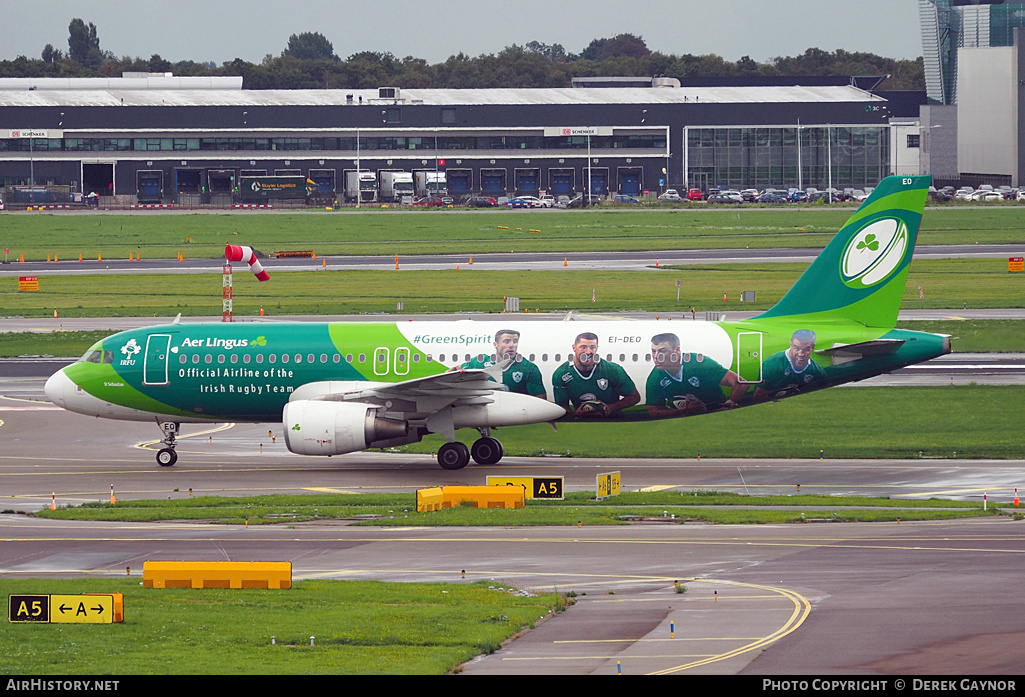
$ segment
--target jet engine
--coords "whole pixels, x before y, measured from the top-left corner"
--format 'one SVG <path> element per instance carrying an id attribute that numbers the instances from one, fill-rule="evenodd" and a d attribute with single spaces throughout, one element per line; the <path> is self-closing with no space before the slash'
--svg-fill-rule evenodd
<path id="1" fill-rule="evenodd" d="M 283 409 L 283 423 L 286 445 L 292 453 L 307 455 L 335 455 L 363 450 L 376 442 L 409 439 L 409 426 L 407 422 L 379 416 L 377 408 L 365 403 L 310 400 L 299 400 L 288 403 Z M 419 439 L 414 436 L 411 440 Z"/>

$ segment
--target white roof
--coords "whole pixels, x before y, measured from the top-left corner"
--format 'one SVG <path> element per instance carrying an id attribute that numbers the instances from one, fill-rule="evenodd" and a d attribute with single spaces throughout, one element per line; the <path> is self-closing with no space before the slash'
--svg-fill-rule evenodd
<path id="1" fill-rule="evenodd" d="M 775 86 L 652 88 L 437 89 L 400 89 L 400 100 L 380 99 L 378 90 L 248 90 L 219 88 L 212 83 L 205 89 L 131 88 L 135 78 L 110 78 L 124 88 L 111 89 L 109 85 L 52 87 L 43 84 L 44 80 L 64 80 L 59 78 L 40 79 L 34 89 L 8 87 L 0 77 L 0 107 L 145 106 L 320 106 L 418 104 L 450 106 L 465 105 L 680 104 L 801 103 L 837 102 L 886 102 L 883 98 L 851 86 Z M 108 80 L 104 78 L 86 78 L 81 80 Z M 158 80 L 181 80 L 173 77 Z M 213 80 L 219 78 L 195 78 Z"/>

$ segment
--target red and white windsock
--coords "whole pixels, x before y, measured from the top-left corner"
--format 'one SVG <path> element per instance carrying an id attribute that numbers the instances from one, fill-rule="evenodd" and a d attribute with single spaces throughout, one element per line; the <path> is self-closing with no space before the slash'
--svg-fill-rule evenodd
<path id="1" fill-rule="evenodd" d="M 260 263 L 257 259 L 251 247 L 247 246 L 233 245 L 226 245 L 225 254 L 226 259 L 230 262 L 244 262 L 249 264 L 251 270 L 260 282 L 269 280 L 269 274 L 265 271 Z"/>

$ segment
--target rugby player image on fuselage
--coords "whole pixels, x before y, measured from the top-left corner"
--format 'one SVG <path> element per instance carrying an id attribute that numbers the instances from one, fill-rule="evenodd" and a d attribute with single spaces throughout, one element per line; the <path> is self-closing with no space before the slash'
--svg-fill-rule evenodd
<path id="1" fill-rule="evenodd" d="M 735 408 L 747 392 L 748 386 L 740 381 L 736 373 L 725 368 L 714 360 L 698 353 L 682 353 L 678 336 L 672 333 L 663 333 L 652 337 L 652 355 L 654 366 L 646 382 L 646 409 L 651 418 L 667 418 L 705 413 L 711 409 Z M 723 387 L 730 388 L 729 398 L 724 394 Z"/>
<path id="2" fill-rule="evenodd" d="M 503 329 L 496 332 L 494 342 L 495 354 L 489 358 L 478 356 L 460 366 L 464 369 L 481 369 L 493 366 L 507 359 L 512 360 L 503 370 L 502 383 L 512 392 L 534 396 L 543 399 L 547 399 L 547 394 L 539 367 L 519 354 L 518 349 L 520 334 L 519 330 Z"/>
<path id="3" fill-rule="evenodd" d="M 797 330 L 792 336 L 790 347 L 771 356 L 764 361 L 762 371 L 762 381 L 756 388 L 753 401 L 761 401 L 789 396 L 826 377 L 825 369 L 813 360 L 811 356 L 815 349 L 816 335 L 812 330 Z"/>
<path id="4" fill-rule="evenodd" d="M 577 336 L 572 347 L 573 355 L 562 365 L 555 370 L 552 376 L 554 401 L 578 418 L 606 418 L 614 416 L 623 410 L 639 403 L 640 395 L 633 382 L 622 367 L 610 361 L 602 360 L 598 354 L 598 338 L 594 333 L 586 332 Z"/>

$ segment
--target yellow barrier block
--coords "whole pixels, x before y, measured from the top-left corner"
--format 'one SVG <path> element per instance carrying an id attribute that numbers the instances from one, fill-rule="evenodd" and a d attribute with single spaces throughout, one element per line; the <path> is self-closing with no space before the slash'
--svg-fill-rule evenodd
<path id="1" fill-rule="evenodd" d="M 525 495 L 522 487 L 493 486 L 449 486 L 442 487 L 443 499 L 443 506 L 447 508 L 462 505 L 464 501 L 470 503 L 479 508 L 523 508 L 525 504 Z"/>
<path id="2" fill-rule="evenodd" d="M 291 562 L 232 562 L 210 561 L 145 561 L 143 571 L 143 585 L 147 588 L 183 588 L 286 589 L 291 588 Z"/>
<path id="3" fill-rule="evenodd" d="M 441 487 L 424 489 L 418 489 L 416 493 L 416 507 L 417 512 L 428 512 L 440 510 L 443 506 L 443 495 Z"/>

